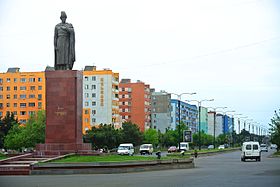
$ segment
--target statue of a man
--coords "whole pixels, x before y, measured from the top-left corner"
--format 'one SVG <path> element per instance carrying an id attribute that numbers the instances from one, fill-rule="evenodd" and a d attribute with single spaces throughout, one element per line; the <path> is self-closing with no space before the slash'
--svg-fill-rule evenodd
<path id="1" fill-rule="evenodd" d="M 63 11 L 61 12 L 61 16 L 60 18 L 62 22 L 56 25 L 55 28 L 54 40 L 55 56 L 55 70 L 72 70 L 75 60 L 75 36 L 74 29 L 71 23 L 66 23 L 67 14 Z"/>

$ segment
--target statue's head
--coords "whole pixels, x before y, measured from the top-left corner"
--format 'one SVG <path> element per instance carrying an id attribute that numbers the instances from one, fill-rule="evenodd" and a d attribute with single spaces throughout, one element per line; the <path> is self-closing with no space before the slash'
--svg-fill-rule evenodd
<path id="1" fill-rule="evenodd" d="M 65 23 L 67 16 L 65 12 L 66 11 L 61 11 L 61 14 L 60 19 L 61 19 L 63 23 Z"/>

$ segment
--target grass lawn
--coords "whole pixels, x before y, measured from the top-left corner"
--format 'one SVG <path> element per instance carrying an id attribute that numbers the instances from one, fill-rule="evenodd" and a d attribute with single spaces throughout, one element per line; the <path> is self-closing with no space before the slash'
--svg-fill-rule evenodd
<path id="1" fill-rule="evenodd" d="M 146 161 L 157 160 L 157 157 L 143 156 L 134 156 L 116 155 L 97 156 L 85 156 L 73 155 L 75 156 L 70 156 L 59 160 L 55 160 L 51 162 L 58 163 L 70 163 L 89 162 L 118 162 L 135 161 Z M 181 157 L 176 156 L 178 157 L 173 156 L 175 157 L 161 157 L 163 160 L 175 158 L 183 158 Z M 186 155 L 184 158 L 188 158 Z"/>
<path id="2" fill-rule="evenodd" d="M 7 158 L 7 156 L 3 154 L 0 154 L 0 160 Z"/>
<path id="3" fill-rule="evenodd" d="M 280 151 L 276 152 L 272 155 L 279 157 L 280 157 Z"/>

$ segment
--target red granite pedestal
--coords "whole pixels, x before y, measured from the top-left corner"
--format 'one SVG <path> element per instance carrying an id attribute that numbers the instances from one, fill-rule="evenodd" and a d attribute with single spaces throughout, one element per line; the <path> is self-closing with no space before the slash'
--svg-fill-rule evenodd
<path id="1" fill-rule="evenodd" d="M 78 71 L 70 70 L 60 70 L 56 71 L 45 71 L 46 83 L 46 133 L 45 144 L 40 144 L 36 145 L 36 149 L 39 154 L 50 155 L 59 155 L 69 153 L 79 153 L 91 152 L 91 144 L 87 143 L 83 143 L 82 136 L 82 72 Z"/>

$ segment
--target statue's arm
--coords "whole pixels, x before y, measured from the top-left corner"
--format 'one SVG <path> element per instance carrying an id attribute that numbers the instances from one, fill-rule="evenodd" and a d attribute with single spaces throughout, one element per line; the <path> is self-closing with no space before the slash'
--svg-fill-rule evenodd
<path id="1" fill-rule="evenodd" d="M 54 36 L 54 48 L 57 49 L 57 40 L 58 34 L 57 27 L 55 27 Z"/>

